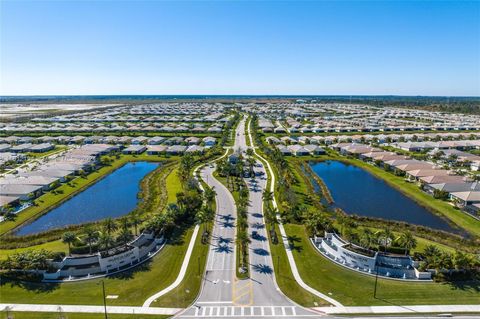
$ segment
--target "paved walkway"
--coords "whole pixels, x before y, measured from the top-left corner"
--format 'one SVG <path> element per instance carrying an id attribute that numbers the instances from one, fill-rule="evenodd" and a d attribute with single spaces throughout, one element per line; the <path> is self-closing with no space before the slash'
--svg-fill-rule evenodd
<path id="1" fill-rule="evenodd" d="M 329 314 L 400 314 L 433 313 L 480 313 L 480 305 L 414 305 L 410 306 L 376 306 L 354 307 L 317 307 L 312 309 Z"/>
<path id="2" fill-rule="evenodd" d="M 288 259 L 291 270 L 295 280 L 300 286 L 309 292 L 320 298 L 321 298 L 338 307 L 342 307 L 342 304 L 334 299 L 316 290 L 305 283 L 302 279 L 299 273 L 289 244 L 287 235 L 282 223 L 278 214 L 277 217 L 279 221 L 279 227 L 281 235 Z M 255 155 L 261 159 L 266 164 L 269 171 L 270 176 L 271 180 L 270 186 L 270 190 L 274 195 L 275 186 L 275 176 L 269 162 L 264 158 L 256 152 L 251 133 L 251 121 L 249 121 L 248 126 L 248 131 L 249 139 L 253 149 Z M 276 201 L 275 196 L 273 196 L 273 201 L 272 201 L 274 208 L 278 208 Z"/>
<path id="3" fill-rule="evenodd" d="M 104 306 L 71 305 L 31 304 L 0 304 L 0 311 L 5 312 L 8 306 L 8 311 L 17 312 L 47 312 L 84 313 L 104 313 Z M 182 308 L 159 308 L 155 307 L 149 308 L 145 307 L 123 306 L 107 306 L 107 313 L 112 314 L 137 314 L 160 315 L 173 315 L 179 312 Z"/>

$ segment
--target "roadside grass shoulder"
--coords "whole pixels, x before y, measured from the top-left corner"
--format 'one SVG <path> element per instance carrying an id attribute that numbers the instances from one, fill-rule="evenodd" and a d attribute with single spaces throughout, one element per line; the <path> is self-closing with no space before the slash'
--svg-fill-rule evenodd
<path id="1" fill-rule="evenodd" d="M 167 294 L 159 298 L 156 302 L 152 303 L 152 307 L 166 307 L 185 308 L 192 304 L 198 295 L 199 295 L 203 277 L 205 270 L 209 247 L 209 244 L 202 244 L 202 234 L 199 232 L 196 239 L 195 244 L 185 276 L 179 286 Z"/>
<path id="2" fill-rule="evenodd" d="M 303 306 L 308 307 L 325 306 L 330 304 L 322 299 L 310 293 L 301 287 L 296 281 L 289 266 L 289 263 L 285 249 L 281 240 L 277 244 L 273 244 L 270 234 L 268 234 L 274 269 L 276 282 L 282 292 L 293 301 Z M 280 235 L 278 225 L 275 225 L 275 232 Z"/>

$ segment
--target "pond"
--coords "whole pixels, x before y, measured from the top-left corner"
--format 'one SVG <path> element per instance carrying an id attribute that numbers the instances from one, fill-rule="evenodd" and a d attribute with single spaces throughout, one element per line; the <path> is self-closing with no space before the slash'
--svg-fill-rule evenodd
<path id="1" fill-rule="evenodd" d="M 310 163 L 312 170 L 322 179 L 329 190 L 334 200 L 334 207 L 340 208 L 348 214 L 355 214 L 365 216 L 390 220 L 395 220 L 429 227 L 440 230 L 457 233 L 461 233 L 461 231 L 453 227 L 444 219 L 432 213 L 399 191 L 392 187 L 384 181 L 374 176 L 368 172 L 356 166 L 347 164 L 339 161 L 326 161 Z"/>
<path id="2" fill-rule="evenodd" d="M 16 231 L 15 235 L 27 235 L 76 224 L 80 224 L 88 222 L 92 222 L 110 217 L 114 218 L 127 214 L 135 208 L 139 200 L 137 196 L 140 189 L 140 182 L 146 175 L 158 167 L 159 163 L 143 162 L 130 162 L 111 173 L 99 181 L 34 221 L 22 227 Z"/>

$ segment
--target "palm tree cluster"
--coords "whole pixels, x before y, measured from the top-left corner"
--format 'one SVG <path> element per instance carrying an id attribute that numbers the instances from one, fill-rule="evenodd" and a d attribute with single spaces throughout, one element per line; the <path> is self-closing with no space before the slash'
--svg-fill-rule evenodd
<path id="1" fill-rule="evenodd" d="M 226 124 L 223 131 L 222 132 L 222 136 L 221 136 L 219 145 L 223 147 L 227 142 L 230 138 L 230 135 L 232 131 L 232 129 L 240 119 L 240 115 L 239 112 L 234 112 L 233 116 L 232 116 Z"/>
<path id="2" fill-rule="evenodd" d="M 237 240 L 240 246 L 240 265 L 243 269 L 247 269 L 246 265 L 248 264 L 248 246 L 250 242 L 250 239 L 248 235 L 248 211 L 249 197 L 249 193 L 248 189 L 243 181 L 240 185 L 239 193 L 239 197 L 237 201 Z"/>
<path id="3" fill-rule="evenodd" d="M 240 188 L 243 183 L 243 176 L 245 165 L 243 155 L 240 153 L 236 162 L 237 163 L 232 163 L 226 159 L 220 160 L 217 164 L 217 168 L 218 174 L 222 177 L 226 177 L 226 182 L 227 186 L 231 191 L 235 191 L 240 189 Z"/>
<path id="4" fill-rule="evenodd" d="M 402 252 L 406 255 L 417 246 L 417 241 L 414 235 L 408 230 L 399 234 L 395 234 L 390 227 L 387 227 L 382 230 L 373 231 L 369 228 L 365 227 L 359 228 L 357 222 L 349 216 L 339 213 L 336 220 L 339 226 L 339 232 L 344 239 L 368 250 Z"/>
<path id="5" fill-rule="evenodd" d="M 306 209 L 301 205 L 297 195 L 292 186 L 299 183 L 292 171 L 282 153 L 276 148 L 271 148 L 266 145 L 258 132 L 258 117 L 254 114 L 252 117 L 252 137 L 254 140 L 256 145 L 259 146 L 260 150 L 264 155 L 277 173 L 276 187 L 275 192 L 280 204 L 280 209 L 282 212 L 282 217 L 289 221 L 300 222 L 302 221 L 303 211 Z"/>
<path id="6" fill-rule="evenodd" d="M 147 224 L 146 228 L 164 236 L 169 237 L 173 232 L 173 230 L 186 224 L 190 224 L 197 219 L 198 212 L 202 209 L 203 203 L 203 197 L 197 181 L 190 176 L 183 184 L 183 191 L 176 194 L 176 204 L 169 204 L 164 212 L 157 213 L 152 216 Z"/>
<path id="7" fill-rule="evenodd" d="M 196 221 L 199 225 L 203 225 L 202 238 L 202 243 L 207 243 L 210 235 L 209 229 L 215 217 L 215 212 L 214 208 L 216 192 L 215 192 L 214 188 L 206 187 L 205 186 L 205 190 L 203 194 L 204 202 L 202 206 L 197 212 L 195 217 Z"/>
<path id="8" fill-rule="evenodd" d="M 421 260 L 419 270 L 433 269 L 438 273 L 442 272 L 450 275 L 458 272 L 474 274 L 479 272 L 480 266 L 480 259 L 457 250 L 453 253 L 442 251 L 435 245 L 428 245 L 418 256 Z"/>
<path id="9" fill-rule="evenodd" d="M 277 244 L 278 242 L 278 238 L 277 234 L 275 230 L 275 225 L 279 223 L 279 221 L 277 217 L 279 215 L 279 211 L 275 208 L 274 208 L 272 204 L 273 198 L 273 193 L 267 190 L 265 190 L 262 195 L 262 197 L 264 204 L 265 209 L 264 210 L 264 215 L 266 223 L 267 224 L 271 239 L 273 244 Z"/>
<path id="10" fill-rule="evenodd" d="M 51 252 L 44 249 L 38 250 L 28 250 L 12 254 L 8 256 L 8 258 L 0 263 L 0 268 L 7 270 L 23 271 L 34 270 L 45 270 L 49 268 L 48 260 L 56 257 L 56 254 Z"/>
<path id="11" fill-rule="evenodd" d="M 188 153 L 184 155 L 183 155 L 180 161 L 180 163 L 178 171 L 178 175 L 181 181 L 184 182 L 188 179 L 193 168 L 195 164 L 195 160 L 193 155 Z"/>
<path id="12" fill-rule="evenodd" d="M 304 223 L 307 230 L 310 235 L 322 235 L 322 232 L 330 231 L 332 227 L 332 221 L 331 217 L 327 214 L 323 212 L 317 211 L 308 211 L 306 214 Z"/>
<path id="13" fill-rule="evenodd" d="M 121 244 L 125 245 L 135 237 L 133 236 L 138 236 L 138 227 L 143 221 L 139 211 L 135 210 L 127 215 L 117 220 L 110 218 L 105 219 L 101 224 L 86 225 L 79 234 L 69 231 L 62 234 L 62 242 L 68 245 L 69 255 L 71 255 L 73 250 L 79 253 L 84 252 L 83 247 L 88 246 L 88 251 L 90 254 L 96 251 L 107 250 Z M 132 234 L 132 227 L 134 231 Z"/>

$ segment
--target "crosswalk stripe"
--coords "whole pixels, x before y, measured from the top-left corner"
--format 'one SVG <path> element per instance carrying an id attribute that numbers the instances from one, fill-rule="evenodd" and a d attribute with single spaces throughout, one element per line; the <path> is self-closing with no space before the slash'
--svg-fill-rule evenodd
<path id="1" fill-rule="evenodd" d="M 193 317 L 298 317 L 296 306 L 223 306 L 219 305 L 215 306 L 195 307 Z"/>

